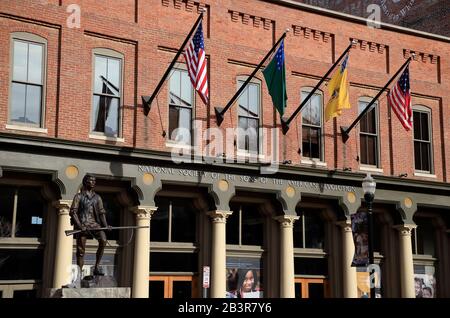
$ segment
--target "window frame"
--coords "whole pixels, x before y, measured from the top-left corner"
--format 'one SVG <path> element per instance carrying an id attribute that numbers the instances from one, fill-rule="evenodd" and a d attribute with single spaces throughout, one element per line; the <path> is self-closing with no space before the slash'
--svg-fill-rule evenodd
<path id="1" fill-rule="evenodd" d="M 380 113 L 379 100 L 376 100 L 373 105 L 375 112 L 375 116 L 376 134 L 361 132 L 360 124 L 358 126 L 359 140 L 358 139 L 359 145 L 359 156 L 360 160 L 359 163 L 361 168 L 381 168 L 381 162 L 380 139 Z M 375 160 L 376 164 L 372 165 L 364 163 L 363 164 L 361 160 L 362 156 L 361 137 L 362 134 L 368 136 L 376 136 L 376 151 Z M 372 101 L 373 97 L 367 96 L 363 96 L 358 99 L 358 116 L 360 113 L 360 102 L 369 103 Z"/>
<path id="2" fill-rule="evenodd" d="M 123 110 L 124 91 L 123 93 L 124 85 L 124 69 L 125 59 L 124 54 L 109 48 L 93 48 L 91 56 L 92 60 L 91 93 L 90 97 L 91 99 L 90 118 L 89 137 L 95 139 L 103 139 L 117 141 L 123 141 L 123 116 L 124 108 Z M 95 125 L 93 115 L 94 106 L 93 97 L 96 96 L 110 96 L 103 94 L 97 94 L 95 91 L 95 78 L 96 56 L 103 57 L 109 59 L 115 59 L 120 61 L 120 76 L 119 74 L 120 82 L 119 88 L 120 90 L 118 100 L 119 100 L 118 107 L 118 127 L 117 136 L 112 136 L 103 132 L 94 131 L 94 127 Z"/>
<path id="3" fill-rule="evenodd" d="M 320 117 L 320 126 L 319 133 L 320 131 L 319 142 L 320 142 L 319 149 L 320 153 L 318 158 L 312 157 L 308 157 L 304 156 L 303 147 L 303 110 L 299 118 L 300 123 L 299 136 L 299 147 L 301 150 L 301 155 L 303 162 L 301 163 L 309 163 L 306 161 L 312 161 L 313 164 L 315 161 L 324 162 L 325 145 L 324 140 L 324 97 L 323 92 L 318 88 L 311 97 L 311 98 L 315 95 L 320 96 L 321 105 L 319 105 Z M 300 89 L 300 102 L 304 101 L 303 100 L 302 95 L 303 93 L 308 94 L 315 88 L 306 86 Z M 307 127 L 318 128 L 318 126 L 305 124 Z"/>
<path id="4" fill-rule="evenodd" d="M 7 122 L 7 128 L 23 130 L 37 130 L 35 131 L 46 133 L 45 127 L 46 117 L 45 115 L 46 111 L 46 97 L 47 75 L 47 52 L 48 40 L 38 35 L 26 32 L 14 32 L 10 34 L 10 63 L 9 67 L 10 71 L 9 86 L 9 94 Z M 40 45 L 42 48 L 42 59 L 41 63 L 42 69 L 41 80 L 41 84 L 17 81 L 16 82 L 27 85 L 40 86 L 41 88 L 40 115 L 40 122 L 36 125 L 17 122 L 11 120 L 12 106 L 12 90 L 14 79 L 13 80 L 14 72 L 14 45 L 15 41 L 24 42 L 28 44 Z"/>
<path id="5" fill-rule="evenodd" d="M 252 153 L 250 150 L 239 148 L 239 131 L 237 129 L 236 138 L 236 151 L 238 156 L 253 157 L 257 157 L 259 158 L 263 156 L 263 135 L 261 129 L 263 121 L 263 116 L 262 93 L 262 82 L 260 79 L 253 77 L 248 84 L 252 84 L 257 85 L 259 91 L 257 95 L 259 103 L 258 108 L 258 117 L 257 146 L 258 148 L 256 153 Z M 236 77 L 236 91 L 240 90 L 240 82 L 245 83 L 249 76 L 245 75 L 241 75 Z M 239 130 L 239 122 L 240 117 L 243 117 L 253 119 L 257 119 L 252 117 L 239 115 L 239 104 L 236 108 L 237 113 L 236 120 L 237 121 L 236 126 Z M 238 105 L 241 95 L 248 89 L 248 85 L 238 97 L 236 101 Z"/>
<path id="6" fill-rule="evenodd" d="M 166 146 L 174 147 L 193 147 L 194 143 L 193 125 L 196 117 L 196 96 L 197 96 L 195 88 L 193 86 L 189 76 L 187 65 L 183 63 L 176 63 L 171 71 L 168 79 L 167 100 L 167 129 L 168 133 L 166 135 Z M 191 136 L 189 145 L 182 144 L 175 141 L 171 139 L 170 132 L 170 111 L 171 107 L 170 98 L 170 79 L 174 72 L 174 71 L 187 72 L 189 82 L 191 85 L 192 104 L 190 108 L 191 112 L 191 128 L 190 132 Z M 178 105 L 180 106 L 172 106 L 175 107 L 189 108 L 189 107 Z"/>
<path id="7" fill-rule="evenodd" d="M 413 159 L 414 171 L 416 173 L 420 173 L 430 175 L 434 174 L 434 170 L 433 141 L 433 135 L 432 116 L 432 112 L 431 108 L 421 105 L 416 105 L 412 107 L 413 113 L 413 118 L 415 112 L 422 113 L 426 113 L 428 117 L 428 126 L 429 142 L 428 140 L 430 154 L 429 156 L 430 170 L 422 170 L 416 169 L 415 160 L 416 160 L 415 155 L 415 142 L 417 141 L 421 143 L 425 143 L 427 141 L 415 139 L 414 134 L 414 120 L 413 120 L 412 139 L 414 155 Z"/>

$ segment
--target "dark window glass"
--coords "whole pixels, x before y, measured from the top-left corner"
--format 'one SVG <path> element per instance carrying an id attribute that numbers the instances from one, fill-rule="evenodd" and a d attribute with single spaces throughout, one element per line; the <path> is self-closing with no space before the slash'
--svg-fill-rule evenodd
<path id="1" fill-rule="evenodd" d="M 151 223 L 151 232 L 150 230 L 151 241 L 166 242 L 170 241 L 169 240 L 169 201 L 167 198 L 157 197 L 155 201 L 156 205 L 158 208 L 152 216 Z"/>
<path id="2" fill-rule="evenodd" d="M 191 200 L 172 200 L 172 242 L 195 242 L 196 224 L 196 214 L 192 204 Z"/>
<path id="3" fill-rule="evenodd" d="M 0 249 L 0 280 L 17 280 L 38 279 L 42 279 L 43 257 L 43 250 L 30 250 L 22 249 L 18 250 L 8 249 Z"/>
<path id="4" fill-rule="evenodd" d="M 302 298 L 302 285 L 303 284 L 295 282 L 295 298 Z"/>
<path id="5" fill-rule="evenodd" d="M 304 248 L 303 235 L 303 221 L 301 217 L 300 219 L 295 222 L 294 223 L 293 227 L 293 231 L 294 239 L 293 237 L 294 243 L 294 248 Z"/>
<path id="6" fill-rule="evenodd" d="M 360 124 L 360 159 L 361 164 L 371 165 L 378 166 L 378 157 L 377 132 L 376 109 L 376 105 L 373 105 L 365 114 L 361 119 Z M 370 103 L 361 101 L 359 103 L 359 110 L 360 114 Z"/>
<path id="7" fill-rule="evenodd" d="M 323 249 L 324 239 L 324 225 L 319 213 L 315 210 L 310 211 L 305 211 L 303 219 L 305 223 L 305 237 L 306 241 L 305 248 Z"/>
<path id="8" fill-rule="evenodd" d="M 176 299 L 182 299 L 191 298 L 192 296 L 192 282 L 190 281 L 173 281 L 173 298 Z"/>
<path id="9" fill-rule="evenodd" d="M 150 281 L 149 284 L 149 298 L 152 299 L 163 299 L 164 297 L 164 281 Z"/>
<path id="10" fill-rule="evenodd" d="M 238 245 L 239 243 L 239 231 L 240 227 L 239 222 L 239 213 L 240 206 L 238 205 L 231 205 L 231 210 L 233 211 L 232 215 L 229 216 L 226 221 L 226 242 L 227 244 L 231 244 Z"/>
<path id="11" fill-rule="evenodd" d="M 322 159 L 321 150 L 321 142 L 322 120 L 322 97 L 318 94 L 314 94 L 310 99 L 302 111 L 302 156 L 312 158 Z M 302 100 L 306 99 L 309 93 L 302 90 L 301 95 Z"/>
<path id="12" fill-rule="evenodd" d="M 432 219 L 426 218 L 416 220 L 417 228 L 416 227 L 417 242 L 417 250 L 418 254 L 432 255 L 435 256 L 435 231 L 432 224 Z"/>
<path id="13" fill-rule="evenodd" d="M 374 214 L 373 218 L 374 226 L 374 231 L 373 244 L 374 244 L 373 248 L 375 252 L 379 252 L 380 253 L 382 252 L 381 248 L 382 232 L 382 224 L 376 216 Z"/>
<path id="14" fill-rule="evenodd" d="M 101 132 L 109 136 L 118 136 L 119 132 L 120 108 L 120 99 L 121 93 L 120 89 L 121 85 L 121 60 L 114 58 L 95 55 L 95 71 L 93 105 L 93 131 L 97 132 Z"/>
<path id="15" fill-rule="evenodd" d="M 43 214 L 46 205 L 39 188 L 19 188 L 18 195 L 16 227 L 16 237 L 41 237 L 43 222 Z"/>
<path id="16" fill-rule="evenodd" d="M 113 226 L 120 226 L 120 221 L 121 207 L 117 199 L 117 193 L 97 193 L 101 196 L 106 213 L 106 218 L 108 225 Z M 108 240 L 119 240 L 119 236 L 120 232 L 116 230 L 106 233 Z"/>
<path id="17" fill-rule="evenodd" d="M 11 237 L 12 231 L 12 224 L 14 203 L 15 189 L 10 187 L 4 186 L 0 186 L 0 237 Z"/>
<path id="18" fill-rule="evenodd" d="M 177 253 L 155 252 L 151 252 L 150 255 L 150 272 L 198 272 L 198 255 L 195 253 Z"/>
<path id="19" fill-rule="evenodd" d="M 31 289 L 33 290 L 15 290 L 13 294 L 13 298 L 22 299 L 33 299 L 37 298 L 37 290 L 35 289 Z"/>
<path id="20" fill-rule="evenodd" d="M 310 258 L 294 257 L 294 264 L 295 274 L 302 275 L 324 275 L 326 276 L 328 272 L 327 267 L 327 259 L 321 258 Z"/>
<path id="21" fill-rule="evenodd" d="M 242 245 L 256 245 L 260 246 L 263 245 L 263 220 L 261 215 L 255 206 L 249 205 L 250 206 L 242 205 Z"/>
<path id="22" fill-rule="evenodd" d="M 431 151 L 430 128 L 430 113 L 423 111 L 413 111 L 414 129 L 414 143 L 415 169 L 420 171 L 424 171 L 431 172 L 432 161 L 431 160 Z"/>
<path id="23" fill-rule="evenodd" d="M 309 298 L 316 299 L 320 299 L 324 298 L 324 284 L 322 283 L 308 283 L 308 290 Z"/>
<path id="24" fill-rule="evenodd" d="M 238 108 L 238 126 L 240 129 L 238 137 L 238 149 L 246 151 L 255 154 L 257 154 L 259 150 L 259 132 L 260 110 L 260 85 L 253 83 L 249 83 L 240 96 Z M 239 80 L 239 87 L 245 82 Z"/>
<path id="25" fill-rule="evenodd" d="M 301 218 L 294 223 L 294 248 L 305 248 L 324 249 L 324 223 L 320 216 L 320 210 L 310 209 L 303 209 L 297 213 Z"/>
<path id="26" fill-rule="evenodd" d="M 175 69 L 171 75 L 169 85 L 169 138 L 179 143 L 190 145 L 192 140 L 191 135 L 191 130 L 193 98 L 193 88 L 187 71 Z"/>
<path id="27" fill-rule="evenodd" d="M 35 126 L 41 126 L 43 75 L 43 45 L 19 40 L 14 40 L 13 67 L 13 77 L 11 91 L 11 102 L 10 119 L 12 122 Z"/>

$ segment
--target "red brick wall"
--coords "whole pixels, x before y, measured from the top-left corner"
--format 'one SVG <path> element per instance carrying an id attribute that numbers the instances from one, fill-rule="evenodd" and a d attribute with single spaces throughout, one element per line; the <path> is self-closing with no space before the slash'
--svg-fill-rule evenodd
<path id="1" fill-rule="evenodd" d="M 206 106 L 196 97 L 196 118 L 203 122 L 204 127 L 217 127 L 214 112 L 214 106 L 224 106 L 236 91 L 237 76 L 249 75 L 275 41 L 288 28 L 292 29 L 285 41 L 288 94 L 288 117 L 300 103 L 300 91 L 302 87 L 313 86 L 354 38 L 359 43 L 351 50 L 349 64 L 350 93 L 352 108 L 344 111 L 343 115 L 324 124 L 325 161 L 329 169 L 351 167 L 354 172 L 360 168 L 356 159 L 359 149 L 358 126 L 352 131 L 345 147 L 341 140 L 339 126 L 349 126 L 358 114 L 358 98 L 362 96 L 374 96 L 413 51 L 417 58 L 411 62 L 411 84 L 414 104 L 424 105 L 432 109 L 433 127 L 434 170 L 438 181 L 447 181 L 450 169 L 443 161 L 449 162 L 450 144 L 443 141 L 450 139 L 449 118 L 449 75 L 450 67 L 446 58 L 450 52 L 448 43 L 382 29 L 370 29 L 365 25 L 325 16 L 263 1 L 207 0 L 201 2 L 174 0 L 123 1 L 117 6 L 107 6 L 105 1 L 23 1 L 3 0 L 0 4 L 0 132 L 25 133 L 6 129 L 10 79 L 10 32 L 24 31 L 40 35 L 48 40 L 46 119 L 45 126 L 50 137 L 101 143 L 112 143 L 89 138 L 92 97 L 92 49 L 97 48 L 108 48 L 124 54 L 123 121 L 123 141 L 116 145 L 167 151 L 162 131 L 168 132 L 167 82 L 163 87 L 148 116 L 143 116 L 141 95 L 150 95 L 197 17 L 199 6 L 209 9 L 204 21 L 206 51 L 208 55 L 211 106 Z M 410 178 L 414 173 L 412 133 L 406 133 L 393 113 L 389 119 L 385 91 L 379 99 L 381 166 L 385 175 L 396 175 L 407 172 Z M 296 165 L 300 163 L 301 131 L 299 116 L 292 123 L 288 133 L 283 139 L 286 146 L 286 156 L 280 159 L 290 159 Z M 274 111 L 262 74 L 256 75 L 262 82 L 263 127 L 279 127 L 279 115 Z M 68 28 L 66 7 L 70 3 L 78 3 L 81 7 L 81 28 Z M 235 104 L 226 114 L 221 128 L 235 127 L 237 122 L 237 108 Z M 327 87 L 322 84 L 325 104 L 329 98 Z"/>

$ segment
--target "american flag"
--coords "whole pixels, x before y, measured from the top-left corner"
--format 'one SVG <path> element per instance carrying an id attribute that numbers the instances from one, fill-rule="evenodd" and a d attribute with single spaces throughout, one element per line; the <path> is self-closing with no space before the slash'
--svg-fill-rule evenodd
<path id="1" fill-rule="evenodd" d="M 408 131 L 412 128 L 413 121 L 413 117 L 411 103 L 411 97 L 409 77 L 409 66 L 407 66 L 401 76 L 399 80 L 387 96 L 389 104 L 399 119 L 404 128 Z"/>
<path id="2" fill-rule="evenodd" d="M 202 23 L 200 23 L 193 37 L 189 43 L 187 48 L 184 53 L 188 69 L 189 76 L 194 87 L 198 92 L 201 98 L 205 104 L 208 104 L 209 96 L 208 86 L 207 71 L 207 63 L 204 45 L 204 41 L 202 29 Z"/>

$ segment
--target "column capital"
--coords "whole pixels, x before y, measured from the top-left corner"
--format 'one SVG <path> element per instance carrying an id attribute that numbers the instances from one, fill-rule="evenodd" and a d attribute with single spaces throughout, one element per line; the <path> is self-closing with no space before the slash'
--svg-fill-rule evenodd
<path id="1" fill-rule="evenodd" d="M 157 209 L 157 207 L 153 206 L 135 206 L 130 208 L 130 211 L 136 215 L 136 219 L 150 219 L 152 215 Z"/>
<path id="2" fill-rule="evenodd" d="M 72 200 L 58 200 L 52 202 L 52 206 L 57 209 L 57 214 L 60 215 L 69 215 L 71 204 L 72 206 Z"/>
<path id="3" fill-rule="evenodd" d="M 403 236 L 411 236 L 412 232 L 413 229 L 417 228 L 417 225 L 413 224 L 402 224 L 398 225 L 394 225 L 393 228 L 398 230 L 400 235 Z"/>
<path id="4" fill-rule="evenodd" d="M 220 210 L 214 210 L 216 211 L 211 211 L 207 212 L 207 216 L 208 214 L 211 218 L 213 223 L 226 223 L 226 219 L 233 213 L 232 211 Z"/>
<path id="5" fill-rule="evenodd" d="M 337 223 L 335 224 L 342 228 L 342 231 L 345 232 L 352 232 L 351 221 L 349 220 L 345 220 L 341 221 L 335 222 Z"/>
<path id="6" fill-rule="evenodd" d="M 273 217 L 273 219 L 279 222 L 281 227 L 293 227 L 294 222 L 300 218 L 299 216 L 289 215 L 279 215 L 281 216 L 277 216 Z"/>

